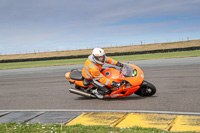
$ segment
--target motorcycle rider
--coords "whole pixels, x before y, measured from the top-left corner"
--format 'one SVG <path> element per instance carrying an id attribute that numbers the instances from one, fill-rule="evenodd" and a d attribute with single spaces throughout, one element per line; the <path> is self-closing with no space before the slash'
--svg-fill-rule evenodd
<path id="1" fill-rule="evenodd" d="M 105 86 L 119 87 L 118 88 L 120 87 L 120 83 L 118 83 L 107 78 L 101 73 L 102 67 L 104 64 L 105 63 L 111 64 L 114 65 L 121 67 L 123 67 L 123 64 L 118 61 L 115 60 L 111 58 L 106 56 L 104 50 L 100 48 L 94 48 L 92 53 L 85 62 L 85 65 L 83 69 L 82 70 L 82 74 L 84 78 L 84 80 L 83 84 L 87 86 L 87 85 L 91 84 L 92 85 L 96 88 L 98 89 L 94 90 L 93 89 L 93 93 L 99 98 L 103 98 L 104 95 L 109 94 L 110 94 L 110 90 Z"/>

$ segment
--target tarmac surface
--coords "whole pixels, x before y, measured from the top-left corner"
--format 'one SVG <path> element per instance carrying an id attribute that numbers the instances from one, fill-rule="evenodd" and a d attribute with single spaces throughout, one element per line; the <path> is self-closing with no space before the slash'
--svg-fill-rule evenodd
<path id="1" fill-rule="evenodd" d="M 145 98 L 134 95 L 134 94 L 128 97 L 114 99 L 108 98 L 103 100 L 86 98 L 73 94 L 69 93 L 68 89 L 72 87 L 64 77 L 65 72 L 69 71 L 72 69 L 82 69 L 83 65 L 59 66 L 35 68 L 16 69 L 8 70 L 0 70 L 0 122 L 4 123 L 7 122 L 28 122 L 33 123 L 37 122 L 52 123 L 58 123 L 71 120 L 85 112 L 124 112 L 143 113 L 148 112 L 152 113 L 173 112 L 171 114 L 181 112 L 186 115 L 189 114 L 199 115 L 200 111 L 200 96 L 199 98 L 200 90 L 200 57 L 191 57 L 189 58 L 161 59 L 154 60 L 132 61 L 128 63 L 133 63 L 139 66 L 143 70 L 146 80 L 154 84 L 157 88 L 157 92 L 154 96 Z M 198 117 L 198 123 L 200 120 Z"/>

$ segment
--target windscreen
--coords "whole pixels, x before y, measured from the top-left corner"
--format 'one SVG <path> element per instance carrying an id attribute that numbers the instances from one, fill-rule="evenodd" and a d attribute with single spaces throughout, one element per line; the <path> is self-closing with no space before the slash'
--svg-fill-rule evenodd
<path id="1" fill-rule="evenodd" d="M 133 73 L 133 67 L 129 65 L 125 64 L 124 64 L 122 69 L 121 72 L 125 77 L 132 77 Z"/>
<path id="2" fill-rule="evenodd" d="M 128 77 L 133 77 L 137 76 L 137 70 L 132 66 L 125 64 L 124 64 L 122 69 L 121 70 L 121 74 L 123 74 L 123 76 Z"/>

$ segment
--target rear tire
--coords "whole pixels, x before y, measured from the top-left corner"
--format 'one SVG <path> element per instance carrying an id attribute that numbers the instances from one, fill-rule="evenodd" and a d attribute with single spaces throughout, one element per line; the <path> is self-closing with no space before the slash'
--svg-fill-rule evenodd
<path id="1" fill-rule="evenodd" d="M 75 85 L 76 90 L 77 89 L 81 89 L 81 87 L 76 84 Z"/>
<path id="2" fill-rule="evenodd" d="M 153 96 L 156 92 L 156 88 L 153 84 L 149 83 L 151 82 L 143 81 L 142 85 L 140 87 L 135 93 L 137 95 L 145 97 Z"/>

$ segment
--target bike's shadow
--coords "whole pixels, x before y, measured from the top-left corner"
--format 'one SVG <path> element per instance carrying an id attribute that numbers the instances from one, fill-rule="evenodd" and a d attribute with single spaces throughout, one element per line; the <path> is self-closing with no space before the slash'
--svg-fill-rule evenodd
<path id="1" fill-rule="evenodd" d="M 114 98 L 106 97 L 102 99 L 94 98 L 81 97 L 81 96 L 74 100 L 96 100 L 111 101 L 117 101 L 126 100 L 124 101 L 129 100 L 140 100 L 148 98 L 154 98 L 158 96 L 144 97 L 143 97 L 135 95 L 131 95 L 131 96 L 124 97 L 120 97 Z"/>

